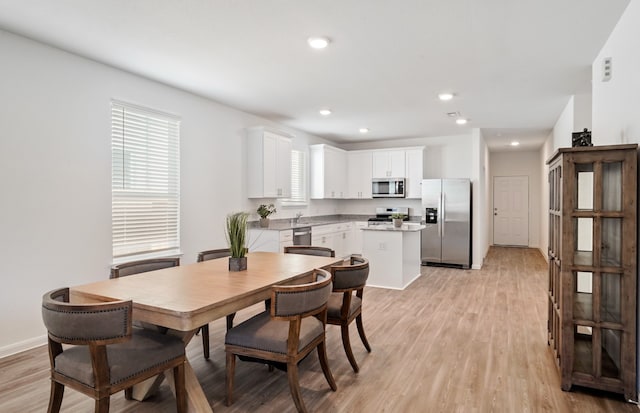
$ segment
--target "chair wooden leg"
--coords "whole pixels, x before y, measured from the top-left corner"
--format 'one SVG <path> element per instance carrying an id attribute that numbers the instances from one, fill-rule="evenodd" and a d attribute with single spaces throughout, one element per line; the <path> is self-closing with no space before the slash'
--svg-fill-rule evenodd
<path id="1" fill-rule="evenodd" d="M 177 409 L 178 413 L 187 413 L 187 403 L 185 383 L 185 370 L 184 363 L 179 364 L 181 365 L 175 367 L 173 371 L 175 386 L 175 393 Z"/>
<path id="2" fill-rule="evenodd" d="M 50 398 L 48 408 L 48 413 L 58 413 L 60 410 L 63 397 L 64 393 L 64 385 L 61 384 L 52 380 L 51 381 Z"/>
<path id="3" fill-rule="evenodd" d="M 110 404 L 110 397 L 109 396 L 96 400 L 95 401 L 95 413 L 107 413 L 109 412 Z"/>
<path id="4" fill-rule="evenodd" d="M 356 317 L 356 323 L 360 338 L 365 347 L 368 352 L 371 352 L 371 348 L 369 344 L 364 331 L 362 319 L 362 315 L 361 314 Z"/>
<path id="5" fill-rule="evenodd" d="M 233 326 L 233 321 L 235 317 L 236 313 L 233 313 L 226 316 L 226 323 L 227 331 L 231 329 Z"/>
<path id="6" fill-rule="evenodd" d="M 233 403 L 233 388 L 234 384 L 235 362 L 236 364 L 235 354 L 227 351 L 226 356 L 226 388 L 227 392 L 226 399 L 226 405 L 229 406 Z"/>
<path id="7" fill-rule="evenodd" d="M 209 325 L 205 323 L 200 329 L 202 333 L 202 337 L 203 351 L 204 358 L 208 360 L 210 357 L 209 333 Z"/>
<path id="8" fill-rule="evenodd" d="M 130 388 L 126 388 L 124 392 L 126 401 L 127 400 L 133 400 L 133 387 L 128 387 Z"/>
<path id="9" fill-rule="evenodd" d="M 354 372 L 357 373 L 359 372 L 359 368 L 352 352 L 349 335 L 349 329 L 348 325 L 341 325 L 341 333 L 343 345 L 345 352 Z"/>
<path id="10" fill-rule="evenodd" d="M 293 399 L 299 413 L 307 413 L 307 411 L 303 401 L 299 385 L 298 368 L 297 363 L 287 363 L 287 372 L 290 390 Z"/>
<path id="11" fill-rule="evenodd" d="M 317 350 L 320 363 L 325 377 L 332 390 L 335 391 L 338 389 L 331 371 L 329 367 L 328 360 L 326 352 L 325 340 L 318 345 Z"/>

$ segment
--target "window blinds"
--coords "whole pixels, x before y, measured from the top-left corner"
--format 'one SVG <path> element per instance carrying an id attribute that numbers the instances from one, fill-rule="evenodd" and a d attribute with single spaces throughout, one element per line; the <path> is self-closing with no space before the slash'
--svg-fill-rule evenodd
<path id="1" fill-rule="evenodd" d="M 293 150 L 291 152 L 291 198 L 283 201 L 283 205 L 299 205 L 307 203 L 307 178 L 306 155 L 305 151 Z"/>
<path id="2" fill-rule="evenodd" d="M 112 101 L 112 242 L 114 258 L 148 253 L 163 252 L 173 253 L 179 251 L 179 208 L 180 204 L 179 147 L 180 119 L 172 116 L 120 102 Z"/>

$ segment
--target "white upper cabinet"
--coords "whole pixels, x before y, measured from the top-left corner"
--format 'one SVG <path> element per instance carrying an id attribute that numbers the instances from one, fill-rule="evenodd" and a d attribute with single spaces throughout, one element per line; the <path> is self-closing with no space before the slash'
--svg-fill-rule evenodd
<path id="1" fill-rule="evenodd" d="M 421 189 L 421 182 L 423 178 L 423 166 L 424 148 L 406 149 L 406 170 L 405 179 L 406 177 L 405 190 L 405 198 L 421 198 L 422 194 Z"/>
<path id="2" fill-rule="evenodd" d="M 397 150 L 381 150 L 372 152 L 372 178 L 387 178 L 394 177 L 392 178 L 405 177 L 406 172 L 405 168 L 405 150 Z"/>
<path id="3" fill-rule="evenodd" d="M 347 152 L 341 149 L 323 144 L 310 146 L 310 197 L 313 199 L 338 199 L 345 198 L 347 194 L 347 180 L 345 179 L 347 171 Z"/>
<path id="4" fill-rule="evenodd" d="M 347 153 L 347 198 L 354 199 L 372 199 L 372 151 L 352 151 Z"/>
<path id="5" fill-rule="evenodd" d="M 291 139 L 283 133 L 260 128 L 249 128 L 247 138 L 247 189 L 249 198 L 288 198 L 291 194 L 291 156 L 292 144 Z"/>

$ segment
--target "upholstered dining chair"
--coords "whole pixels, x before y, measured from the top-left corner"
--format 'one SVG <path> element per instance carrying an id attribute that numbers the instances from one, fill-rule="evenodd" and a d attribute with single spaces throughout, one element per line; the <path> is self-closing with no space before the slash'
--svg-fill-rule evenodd
<path id="1" fill-rule="evenodd" d="M 180 265 L 180 258 L 155 258 L 153 259 L 139 260 L 120 264 L 112 267 L 110 278 L 115 278 L 157 270 L 166 268 L 175 267 Z"/>
<path id="2" fill-rule="evenodd" d="M 325 247 L 308 245 L 297 245 L 295 246 L 288 246 L 284 247 L 284 253 L 302 254 L 307 255 L 311 255 L 331 257 L 335 257 L 335 252 L 333 249 Z"/>
<path id="3" fill-rule="evenodd" d="M 187 412 L 184 369 L 185 357 L 184 344 L 179 338 L 144 329 L 132 329 L 132 301 L 119 301 L 95 304 L 73 304 L 69 302 L 69 288 L 63 288 L 46 293 L 42 300 L 42 317 L 48 332 L 48 346 L 51 370 L 51 388 L 48 413 L 60 412 L 65 385 L 95 399 L 95 413 L 109 412 L 110 395 L 123 390 L 129 391 L 133 385 L 156 375 L 168 369 L 173 369 L 175 381 L 177 412 Z"/>
<path id="4" fill-rule="evenodd" d="M 202 251 L 198 253 L 197 258 L 197 262 L 201 262 L 224 257 L 230 257 L 231 253 L 229 248 L 224 248 L 222 249 L 217 249 Z M 209 324 L 204 324 L 199 330 L 202 336 L 203 351 L 205 359 L 209 359 L 210 355 Z M 227 330 L 231 328 L 233 324 L 233 320 L 235 316 L 235 312 L 226 316 Z"/>
<path id="5" fill-rule="evenodd" d="M 226 401 L 227 407 L 233 403 L 233 392 L 236 355 L 242 360 L 266 363 L 287 371 L 289 386 L 296 407 L 299 412 L 307 411 L 301 395 L 298 377 L 298 363 L 316 348 L 324 375 L 331 389 L 335 391 L 337 387 L 329 367 L 326 353 L 325 336 L 327 301 L 331 293 L 331 274 L 324 270 L 316 269 L 314 273 L 315 281 L 307 284 L 297 285 L 275 286 L 271 288 L 271 303 L 270 312 L 263 312 L 228 330 L 225 339 L 226 361 L 226 382 L 227 394 Z"/>
<path id="6" fill-rule="evenodd" d="M 369 273 L 369 261 L 365 258 L 358 256 L 350 256 L 348 265 L 335 265 L 330 267 L 333 283 L 333 291 L 328 301 L 328 307 L 327 324 L 340 325 L 343 345 L 345 352 L 354 372 L 358 372 L 359 368 L 352 351 L 349 336 L 349 325 L 355 319 L 360 338 L 367 351 L 372 352 L 365 334 L 362 319 L 362 308 L 363 292 Z"/>

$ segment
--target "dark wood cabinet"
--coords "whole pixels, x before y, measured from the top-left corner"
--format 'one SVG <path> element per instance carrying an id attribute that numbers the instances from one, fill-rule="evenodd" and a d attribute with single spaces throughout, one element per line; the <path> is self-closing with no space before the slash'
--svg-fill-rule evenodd
<path id="1" fill-rule="evenodd" d="M 560 371 L 562 389 L 567 391 L 576 385 L 624 394 L 626 400 L 636 400 L 636 357 L 637 211 L 637 144 L 587 147 L 561 148 L 546 162 L 549 166 L 549 250 L 548 341 Z"/>

